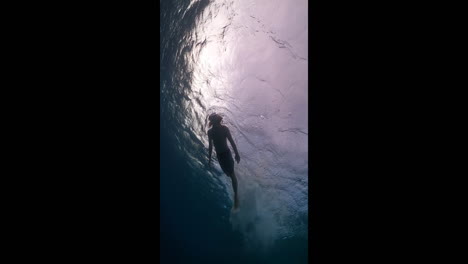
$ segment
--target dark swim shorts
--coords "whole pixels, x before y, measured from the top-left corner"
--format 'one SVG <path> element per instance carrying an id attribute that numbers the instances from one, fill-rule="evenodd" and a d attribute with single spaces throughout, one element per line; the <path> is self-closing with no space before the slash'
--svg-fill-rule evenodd
<path id="1" fill-rule="evenodd" d="M 219 154 L 217 154 L 218 161 L 224 173 L 225 173 L 228 175 L 232 174 L 234 171 L 234 161 L 230 150 L 227 151 Z"/>

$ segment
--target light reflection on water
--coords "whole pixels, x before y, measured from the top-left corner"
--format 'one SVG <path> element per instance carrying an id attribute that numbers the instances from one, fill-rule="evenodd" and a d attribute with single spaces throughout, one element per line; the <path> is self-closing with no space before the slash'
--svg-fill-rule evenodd
<path id="1" fill-rule="evenodd" d="M 242 210 L 230 219 L 233 227 L 241 231 L 250 243 L 266 248 L 276 240 L 286 237 L 307 236 L 307 190 L 308 156 L 307 141 L 308 137 L 307 108 L 308 57 L 307 48 L 307 0 L 217 1 L 192 1 L 188 6 L 179 8 L 185 17 L 193 16 L 193 30 L 180 36 L 173 35 L 182 42 L 177 53 L 185 59 L 173 63 L 177 67 L 183 69 L 175 74 L 172 85 L 178 85 L 179 93 L 168 95 L 175 97 L 162 99 L 176 102 L 171 110 L 161 109 L 178 121 L 185 131 L 180 138 L 182 150 L 186 152 L 194 167 L 202 169 L 207 160 L 207 116 L 214 111 L 224 116 L 224 123 L 230 128 L 241 155 L 241 163 L 234 166 L 239 179 L 239 188 Z M 225 191 L 232 198 L 232 190 L 229 179 L 220 175 L 220 169 L 217 165 L 217 171 L 211 180 L 217 183 L 212 188 Z M 200 153 L 206 153 L 205 158 L 200 160 Z M 180 101 L 176 97 L 185 98 Z"/>

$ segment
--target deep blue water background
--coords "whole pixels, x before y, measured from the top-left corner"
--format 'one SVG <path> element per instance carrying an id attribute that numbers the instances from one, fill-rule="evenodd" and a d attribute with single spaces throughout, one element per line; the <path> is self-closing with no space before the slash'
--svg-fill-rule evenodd
<path id="1" fill-rule="evenodd" d="M 182 56 L 187 37 L 195 26 L 196 18 L 210 3 L 210 1 L 165 0 L 160 2 L 161 22 L 160 32 L 161 36 L 161 74 L 160 159 L 160 263 L 303 263 L 307 263 L 307 236 L 293 236 L 276 241 L 272 246 L 264 250 L 246 245 L 244 235 L 233 227 L 229 220 L 231 203 L 228 192 L 222 188 L 214 188 L 211 177 L 202 166 L 195 166 L 187 158 L 186 148 L 195 142 L 197 147 L 191 148 L 191 154 L 203 164 L 207 161 L 207 150 L 192 136 L 189 125 L 183 125 L 188 111 L 184 105 L 190 90 L 191 69 L 188 61 Z"/>

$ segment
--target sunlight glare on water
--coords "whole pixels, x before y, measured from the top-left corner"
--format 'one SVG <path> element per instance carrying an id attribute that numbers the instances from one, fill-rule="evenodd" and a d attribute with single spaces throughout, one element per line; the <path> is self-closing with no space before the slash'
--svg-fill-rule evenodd
<path id="1" fill-rule="evenodd" d="M 307 66 L 308 62 L 307 43 L 307 0 L 284 1 L 276 0 L 250 1 L 241 0 L 237 1 L 211 1 L 196 19 L 195 27 L 190 36 L 189 52 L 185 53 L 191 75 L 185 122 L 198 143 L 208 147 L 206 118 L 211 112 L 222 114 L 224 124 L 229 127 L 238 146 L 242 161 L 234 167 L 239 180 L 239 191 L 242 210 L 231 217 L 232 226 L 242 232 L 251 244 L 266 248 L 279 238 L 297 236 L 307 236 L 307 216 L 308 158 L 307 139 L 308 135 L 307 112 Z M 213 176 L 218 185 L 222 185 L 232 198 L 232 190 L 230 180 L 223 176 L 218 165 L 218 172 Z M 193 162 L 200 166 L 205 162 L 193 157 Z"/>

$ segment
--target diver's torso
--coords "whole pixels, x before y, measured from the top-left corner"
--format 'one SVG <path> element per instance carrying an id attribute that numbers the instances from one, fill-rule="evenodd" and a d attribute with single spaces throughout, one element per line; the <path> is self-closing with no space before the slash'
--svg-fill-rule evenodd
<path id="1" fill-rule="evenodd" d="M 208 131 L 209 137 L 210 135 L 213 140 L 213 142 L 216 152 L 218 155 L 225 152 L 229 151 L 229 149 L 227 143 L 227 132 L 228 128 L 225 126 L 220 125 L 222 126 L 215 126 Z"/>

